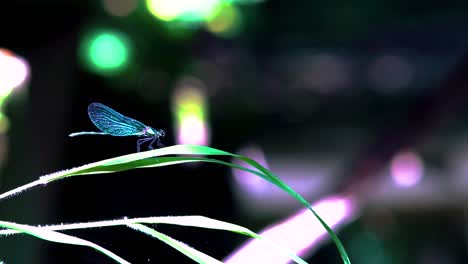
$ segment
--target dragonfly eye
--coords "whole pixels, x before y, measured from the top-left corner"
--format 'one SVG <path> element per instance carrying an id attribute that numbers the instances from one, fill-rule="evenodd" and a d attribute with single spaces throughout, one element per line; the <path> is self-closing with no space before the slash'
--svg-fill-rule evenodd
<path id="1" fill-rule="evenodd" d="M 160 137 L 164 137 L 165 135 L 165 131 L 161 129 L 162 130 L 159 130 L 158 134 Z"/>

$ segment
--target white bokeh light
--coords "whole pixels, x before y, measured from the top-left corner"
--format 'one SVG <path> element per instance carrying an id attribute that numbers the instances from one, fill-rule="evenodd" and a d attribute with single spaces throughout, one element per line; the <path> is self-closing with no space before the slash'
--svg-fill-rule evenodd
<path id="1" fill-rule="evenodd" d="M 29 69 L 28 65 L 26 61 L 8 52 L 4 51 L 0 48 L 0 97 L 4 97 L 9 95 L 13 89 L 17 88 L 22 86 L 27 79 L 29 74 Z"/>

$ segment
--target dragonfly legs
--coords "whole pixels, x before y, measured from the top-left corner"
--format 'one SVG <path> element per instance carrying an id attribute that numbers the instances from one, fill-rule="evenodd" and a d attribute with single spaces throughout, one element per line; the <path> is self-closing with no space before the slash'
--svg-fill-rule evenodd
<path id="1" fill-rule="evenodd" d="M 160 147 L 164 147 L 164 146 L 160 141 L 160 137 L 158 136 L 153 136 L 155 137 L 150 137 L 142 138 L 137 140 L 137 152 L 140 152 L 140 146 L 144 143 L 150 141 L 151 141 L 148 146 L 148 149 L 152 150 L 153 149 L 154 149 L 153 145 L 156 141 L 157 146 Z"/>
<path id="2" fill-rule="evenodd" d="M 153 149 L 153 145 L 156 141 L 158 147 L 163 147 L 163 146 L 160 142 L 160 138 L 157 136 L 155 136 L 150 143 L 148 147 L 149 149 Z"/>
<path id="3" fill-rule="evenodd" d="M 164 147 L 164 146 L 160 141 L 160 137 L 157 138 L 157 143 L 158 147 Z"/>
<path id="4" fill-rule="evenodd" d="M 153 139 L 154 142 L 154 139 L 152 138 L 140 138 L 142 139 L 138 139 L 137 142 L 137 152 L 140 152 L 140 146 L 144 143 L 148 141 Z M 152 144 L 151 142 L 150 146 Z M 151 146 L 150 149 L 152 149 Z"/>

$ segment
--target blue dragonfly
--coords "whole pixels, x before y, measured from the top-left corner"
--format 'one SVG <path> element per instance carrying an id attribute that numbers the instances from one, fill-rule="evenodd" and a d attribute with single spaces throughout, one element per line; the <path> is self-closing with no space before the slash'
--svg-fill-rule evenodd
<path id="1" fill-rule="evenodd" d="M 86 135 L 100 135 L 123 136 L 132 136 L 141 137 L 137 141 L 137 152 L 140 152 L 140 148 L 143 143 L 150 142 L 147 149 L 153 149 L 153 144 L 156 143 L 158 147 L 163 147 L 160 141 L 160 138 L 165 136 L 165 130 L 158 130 L 144 124 L 136 120 L 121 114 L 111 108 L 99 103 L 95 102 L 88 105 L 88 115 L 90 119 L 101 132 L 78 132 L 69 134 L 69 137 L 72 137 Z"/>

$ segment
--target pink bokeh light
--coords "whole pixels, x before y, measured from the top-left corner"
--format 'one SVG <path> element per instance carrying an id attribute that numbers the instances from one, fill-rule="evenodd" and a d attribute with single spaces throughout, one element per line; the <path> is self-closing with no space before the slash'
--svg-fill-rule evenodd
<path id="1" fill-rule="evenodd" d="M 181 144 L 208 145 L 208 130 L 205 123 L 200 119 L 196 117 L 188 117 L 183 120 L 180 125 L 180 128 L 178 132 L 178 143 Z"/>
<path id="2" fill-rule="evenodd" d="M 325 229 L 315 217 L 308 209 L 304 209 L 279 223 L 271 226 L 260 232 L 261 236 L 286 248 L 300 256 L 308 254 L 322 242 L 328 235 Z M 261 240 L 251 239 L 224 260 L 228 264 L 262 263 L 277 264 L 283 264 L 288 263 L 292 260 L 284 253 L 275 250 Z M 354 200 L 350 197 L 335 196 L 323 199 L 311 206 L 333 230 L 348 222 L 352 221 L 357 213 L 357 207 Z"/>
<path id="3" fill-rule="evenodd" d="M 424 169 L 422 160 L 415 152 L 406 151 L 397 154 L 392 160 L 390 167 L 392 180 L 399 186 L 404 187 L 410 187 L 415 185 L 421 181 L 424 173 Z"/>

